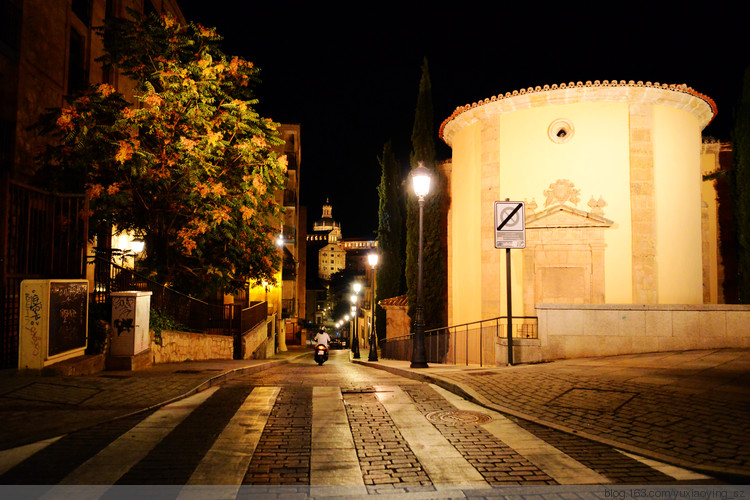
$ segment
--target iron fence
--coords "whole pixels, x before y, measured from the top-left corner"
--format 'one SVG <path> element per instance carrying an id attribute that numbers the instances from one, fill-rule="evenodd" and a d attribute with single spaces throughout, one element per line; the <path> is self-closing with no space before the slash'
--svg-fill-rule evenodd
<path id="1" fill-rule="evenodd" d="M 151 307 L 172 318 L 183 330 L 201 333 L 221 335 L 240 335 L 251 329 L 267 317 L 267 302 L 255 302 L 245 307 L 245 303 L 219 305 L 208 303 L 177 291 L 137 274 L 131 269 L 122 267 L 101 256 L 95 256 L 92 260 L 94 267 L 94 288 L 91 299 L 95 303 L 106 303 L 112 292 L 125 291 L 151 291 Z"/>
<path id="2" fill-rule="evenodd" d="M 84 277 L 86 240 L 88 231 L 87 201 L 83 195 L 70 195 L 51 193 L 4 178 L 0 179 L 0 302 L 0 368 L 16 368 L 18 364 L 18 332 L 21 282 L 26 279 L 80 279 Z"/>
<path id="3" fill-rule="evenodd" d="M 425 350 L 428 363 L 455 364 L 495 366 L 495 351 L 496 339 L 507 337 L 507 316 L 425 331 Z M 411 360 L 413 334 L 380 340 L 381 357 L 388 359 Z M 537 317 L 533 316 L 512 317 L 512 334 L 514 338 L 536 339 L 538 334 Z"/>

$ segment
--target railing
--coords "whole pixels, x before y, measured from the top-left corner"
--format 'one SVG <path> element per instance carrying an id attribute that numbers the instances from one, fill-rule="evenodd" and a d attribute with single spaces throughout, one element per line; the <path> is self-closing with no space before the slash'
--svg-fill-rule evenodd
<path id="1" fill-rule="evenodd" d="M 85 250 L 88 231 L 87 204 L 84 195 L 66 195 L 49 193 L 35 188 L 11 181 L 5 176 L 0 176 L 0 246 L 0 369 L 18 367 L 18 355 L 20 284 L 25 279 L 73 278 L 85 278 Z M 0 157 L 8 153 L 0 148 Z M 0 129 L 0 134 L 5 133 L 5 129 Z"/>
<path id="2" fill-rule="evenodd" d="M 242 309 L 240 313 L 241 317 L 241 325 L 239 333 L 243 334 L 262 322 L 265 321 L 268 315 L 268 309 L 267 302 L 254 302 L 247 308 Z"/>
<path id="3" fill-rule="evenodd" d="M 428 363 L 459 364 L 487 366 L 495 366 L 495 351 L 496 339 L 507 337 L 507 316 L 425 331 L 425 350 Z M 380 340 L 381 357 L 389 359 L 411 360 L 413 334 Z M 512 317 L 513 338 L 537 339 L 537 317 L 532 316 Z"/>
<path id="4" fill-rule="evenodd" d="M 247 309 L 240 305 L 214 305 L 183 294 L 137 274 L 130 269 L 121 267 L 102 257 L 93 257 L 94 269 L 94 290 L 92 294 L 92 303 L 105 303 L 112 292 L 133 290 L 151 291 L 151 307 L 171 317 L 187 331 L 221 335 L 232 335 L 244 333 L 265 319 L 267 315 L 267 302 L 253 303 Z"/>
<path id="5" fill-rule="evenodd" d="M 281 299 L 282 309 L 282 318 L 296 317 L 296 299 L 292 298 L 292 299 Z"/>

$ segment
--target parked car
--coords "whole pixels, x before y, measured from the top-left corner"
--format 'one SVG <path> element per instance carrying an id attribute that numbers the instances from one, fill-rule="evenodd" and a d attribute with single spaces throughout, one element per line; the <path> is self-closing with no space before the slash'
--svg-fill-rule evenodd
<path id="1" fill-rule="evenodd" d="M 329 348 L 332 349 L 341 349 L 344 347 L 342 339 L 334 338 L 329 341 Z"/>

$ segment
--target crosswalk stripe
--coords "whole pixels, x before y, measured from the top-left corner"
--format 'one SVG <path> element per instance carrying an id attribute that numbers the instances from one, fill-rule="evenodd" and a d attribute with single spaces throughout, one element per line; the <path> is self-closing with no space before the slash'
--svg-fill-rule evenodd
<path id="1" fill-rule="evenodd" d="M 609 479 L 590 469 L 571 457 L 532 434 L 498 413 L 470 402 L 436 385 L 431 384 L 434 389 L 460 410 L 471 411 L 477 411 L 490 414 L 494 420 L 481 426 L 523 456 L 560 484 L 607 484 L 612 483 Z"/>
<path id="2" fill-rule="evenodd" d="M 394 423 L 425 470 L 434 484 L 443 485 L 488 485 L 483 477 L 427 419 L 415 406 L 413 402 L 399 386 L 378 386 L 374 388 L 379 400 L 389 414 Z"/>
<path id="3" fill-rule="evenodd" d="M 64 436 L 58 436 L 56 437 L 21 446 L 0 452 L 0 476 L 36 453 L 42 450 L 51 444 L 63 437 Z"/>
<path id="4" fill-rule="evenodd" d="M 626 452 L 622 450 L 618 450 L 619 452 L 667 475 L 677 480 L 703 480 L 714 479 L 711 477 L 703 474 L 679 467 L 671 465 L 644 457 Z"/>
<path id="5" fill-rule="evenodd" d="M 230 485 L 241 485 L 246 470 L 259 441 L 273 406 L 280 391 L 280 387 L 256 387 L 248 396 L 213 444 L 189 479 L 187 485 L 207 485 L 211 484 Z M 181 494 L 180 499 L 191 496 Z"/>
<path id="6" fill-rule="evenodd" d="M 310 466 L 310 485 L 364 485 L 363 477 L 340 388 L 336 387 L 321 386 L 313 388 L 313 401 L 312 432 Z"/>
<path id="7" fill-rule="evenodd" d="M 197 407 L 207 400 L 220 387 L 216 386 L 189 397 L 163 407 L 145 419 L 127 433 L 121 436 L 93 457 L 84 463 L 65 478 L 60 484 L 112 485 L 147 455 L 150 451 Z"/>
<path id="8" fill-rule="evenodd" d="M 255 387 L 245 399 L 207 451 L 180 492 L 179 500 L 203 498 L 209 485 L 211 495 L 217 498 L 233 498 L 237 495 L 282 387 Z M 80 498 L 98 498 L 140 462 L 195 410 L 206 402 L 221 387 L 217 386 L 161 408 L 119 437 L 64 478 L 60 485 L 89 485 Z M 362 471 L 340 386 L 317 386 L 312 388 L 312 419 L 309 479 L 311 486 L 351 486 L 353 495 L 366 493 Z M 445 485 L 483 486 L 487 484 L 482 476 L 419 410 L 409 396 L 399 386 L 374 386 L 376 396 L 434 484 Z M 432 388 L 459 410 L 476 411 L 490 414 L 494 420 L 481 426 L 560 484 L 610 484 L 610 480 L 496 412 L 470 402 L 432 383 Z M 0 453 L 0 474 L 4 473 L 61 438 L 56 437 Z M 617 450 L 678 480 L 703 480 L 712 478 L 701 474 Z M 235 399 L 235 408 L 241 399 Z"/>

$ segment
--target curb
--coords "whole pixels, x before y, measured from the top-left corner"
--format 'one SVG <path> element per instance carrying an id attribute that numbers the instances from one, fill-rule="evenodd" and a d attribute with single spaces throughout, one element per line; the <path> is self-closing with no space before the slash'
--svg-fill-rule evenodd
<path id="1" fill-rule="evenodd" d="M 750 477 L 746 472 L 731 469 L 702 465 L 697 465 L 676 457 L 666 456 L 656 452 L 596 435 L 583 431 L 564 426 L 493 403 L 477 393 L 470 388 L 436 375 L 415 373 L 414 371 L 351 358 L 352 362 L 365 366 L 386 371 L 401 376 L 415 380 L 434 384 L 465 399 L 491 410 L 499 412 L 549 428 L 645 457 L 660 461 L 668 464 L 719 477 L 731 477 L 732 479 L 746 482 Z"/>

